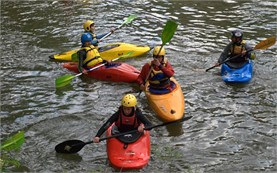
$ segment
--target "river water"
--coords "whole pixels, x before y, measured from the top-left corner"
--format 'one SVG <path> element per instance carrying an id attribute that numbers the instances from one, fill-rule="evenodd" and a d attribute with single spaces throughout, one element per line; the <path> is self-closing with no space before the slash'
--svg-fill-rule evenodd
<path id="1" fill-rule="evenodd" d="M 129 15 L 135 14 L 139 17 L 100 43 L 124 42 L 141 45 L 156 43 L 167 20 L 175 20 L 179 26 L 170 43 L 165 46 L 168 57 L 175 70 L 175 77 L 181 85 L 185 98 L 185 115 L 194 117 L 180 125 L 157 128 L 151 131 L 151 159 L 148 165 L 139 171 L 145 172 L 277 172 L 276 158 L 276 125 L 276 76 L 277 72 L 276 53 L 276 45 L 264 50 L 256 50 L 257 58 L 254 62 L 254 76 L 251 82 L 245 85 L 228 85 L 221 80 L 219 67 L 205 73 L 205 69 L 213 66 L 230 37 L 230 29 L 239 28 L 244 31 L 244 37 L 252 46 L 269 37 L 276 35 L 277 1 L 248 1 L 227 0 L 219 1 L 145 0 L 129 1 L 101 0 L 85 1 L 9 1 L 3 0 L 1 6 L 1 141 L 21 130 L 25 131 L 26 140 L 20 151 L 11 155 L 23 165 L 18 168 L 9 168 L 8 171 L 49 172 L 110 172 L 115 171 L 108 163 L 104 142 L 85 146 L 78 154 L 70 155 L 55 154 L 54 148 L 58 143 L 70 139 L 91 140 L 101 125 L 118 108 L 122 95 L 138 88 L 135 84 L 103 82 L 84 77 L 75 79 L 70 86 L 60 89 L 55 88 L 54 79 L 70 72 L 62 68 L 60 62 L 49 61 L 47 56 L 80 47 L 80 36 L 83 31 L 82 24 L 86 19 L 94 19 L 98 33 L 107 32 L 121 24 Z M 155 124 L 161 123 L 147 103 L 145 95 L 138 97 L 139 105 L 147 117 Z M 144 63 L 151 59 L 151 52 L 143 56 L 123 61 L 140 69 Z"/>

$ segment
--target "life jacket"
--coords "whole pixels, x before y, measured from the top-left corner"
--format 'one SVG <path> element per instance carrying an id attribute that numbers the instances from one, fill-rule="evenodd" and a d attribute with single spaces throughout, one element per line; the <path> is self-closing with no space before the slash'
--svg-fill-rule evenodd
<path id="1" fill-rule="evenodd" d="M 150 87 L 155 88 L 164 88 L 170 85 L 170 78 L 165 75 L 162 71 L 161 69 L 157 70 L 154 68 L 152 68 L 152 70 L 150 74 L 149 81 Z M 164 60 L 163 66 L 167 66 L 166 65 L 168 61 L 166 57 Z M 151 62 L 149 62 L 149 65 L 151 65 Z"/>
<path id="2" fill-rule="evenodd" d="M 136 115 L 137 110 L 136 108 L 132 116 L 126 116 L 124 115 L 122 106 L 121 105 L 120 110 L 119 117 L 117 121 L 116 120 L 115 124 L 119 129 L 122 128 L 127 129 L 125 128 L 130 129 L 136 129 L 140 126 L 139 125 Z"/>
<path id="3" fill-rule="evenodd" d="M 89 47 L 82 47 L 81 50 L 85 50 L 86 52 L 86 57 L 83 62 L 83 67 L 92 66 L 93 66 L 102 62 L 103 62 L 103 60 L 100 56 L 99 52 L 97 50 L 94 46 L 90 45 Z"/>
<path id="4" fill-rule="evenodd" d="M 242 40 L 241 45 L 232 44 L 231 49 L 231 57 L 241 54 L 242 52 L 246 50 L 245 47 L 246 41 L 244 40 Z M 237 57 L 239 58 L 231 59 L 230 62 L 243 62 L 245 61 L 245 57 Z"/>

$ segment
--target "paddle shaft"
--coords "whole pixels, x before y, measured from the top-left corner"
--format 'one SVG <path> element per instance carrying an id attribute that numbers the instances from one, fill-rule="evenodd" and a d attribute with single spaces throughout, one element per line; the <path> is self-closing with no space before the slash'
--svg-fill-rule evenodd
<path id="1" fill-rule="evenodd" d="M 212 69 L 221 65 L 229 61 L 237 58 L 241 56 L 243 54 L 238 54 L 240 55 L 237 55 L 233 57 L 229 57 L 221 63 L 220 63 L 217 65 L 215 65 L 207 69 L 206 68 L 206 72 L 207 72 Z M 251 51 L 253 51 L 253 49 L 249 50 L 245 52 L 247 53 Z"/>
<path id="2" fill-rule="evenodd" d="M 185 117 L 179 120 L 168 122 L 167 122 L 160 124 L 148 127 L 145 127 L 144 130 L 149 130 L 147 131 L 154 129 L 152 128 L 156 128 L 168 125 L 177 123 L 182 122 L 188 120 L 192 118 L 192 116 L 188 116 L 190 117 Z M 138 132 L 137 128 L 136 130 L 129 131 L 121 133 L 115 134 L 114 135 L 102 138 L 99 139 L 99 142 L 113 138 L 119 137 L 122 136 L 133 133 Z M 82 145 L 86 145 L 89 144 L 94 143 L 93 141 L 89 141 L 87 142 L 86 142 Z"/>
<path id="3" fill-rule="evenodd" d="M 113 30 L 115 31 L 119 29 L 125 24 L 129 23 L 136 17 L 129 16 L 123 23 Z M 110 32 L 100 39 L 99 38 L 99 42 L 106 38 L 112 34 L 112 31 L 110 31 Z"/>
<path id="4" fill-rule="evenodd" d="M 107 64 L 107 62 L 106 62 L 104 63 L 103 63 L 95 67 L 88 69 L 87 72 L 89 72 L 99 68 Z M 84 73 L 80 73 L 76 75 L 75 74 L 74 78 L 79 76 L 83 74 Z M 121 58 L 122 57 L 119 57 L 114 59 L 111 61 L 115 61 Z"/>
<path id="5" fill-rule="evenodd" d="M 81 150 L 85 145 L 90 144 L 95 142 L 91 141 L 85 142 L 78 140 L 68 140 L 70 141 L 66 141 L 59 144 L 55 147 L 56 152 L 61 153 L 75 153 Z M 187 117 L 185 117 L 181 119 L 174 121 L 170 122 L 166 122 L 161 124 L 148 127 L 145 127 L 144 130 L 151 130 L 154 128 L 155 128 L 172 124 L 185 121 L 193 117 L 191 116 Z M 138 132 L 137 128 L 136 130 L 134 130 L 122 133 L 119 133 L 108 137 L 102 138 L 98 141 L 102 141 L 113 138 L 126 135 L 126 134 L 130 134 L 136 132 Z M 68 149 L 69 147 L 69 151 Z"/>

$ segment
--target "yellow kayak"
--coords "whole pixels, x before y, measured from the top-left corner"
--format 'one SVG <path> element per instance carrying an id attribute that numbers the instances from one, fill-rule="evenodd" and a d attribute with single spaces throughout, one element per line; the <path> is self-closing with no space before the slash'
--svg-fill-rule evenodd
<path id="1" fill-rule="evenodd" d="M 124 58 L 135 57 L 140 56 L 146 53 L 150 50 L 150 47 L 148 46 L 140 46 L 132 44 L 124 43 L 111 43 L 101 47 L 100 46 L 98 50 L 102 58 L 106 60 L 112 60 L 120 56 L 128 54 L 130 52 L 132 52 L 133 53 L 129 56 L 124 57 Z M 78 61 L 77 56 L 77 54 L 76 54 L 79 49 L 76 49 L 58 54 L 52 55 L 48 57 L 53 60 L 68 61 Z"/>
<path id="2" fill-rule="evenodd" d="M 147 88 L 145 92 L 148 101 L 150 105 L 159 118 L 164 121 L 167 122 L 173 121 L 181 119 L 184 115 L 184 110 L 185 106 L 184 97 L 183 93 L 179 84 L 173 77 L 170 78 L 172 84 L 172 81 L 175 85 L 175 88 L 171 91 L 169 93 L 163 94 L 154 94 L 149 91 L 149 84 L 147 81 L 146 88 Z"/>

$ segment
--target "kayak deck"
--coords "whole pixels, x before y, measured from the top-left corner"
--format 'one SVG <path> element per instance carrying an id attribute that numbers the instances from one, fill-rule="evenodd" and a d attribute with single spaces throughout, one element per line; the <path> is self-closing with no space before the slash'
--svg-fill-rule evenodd
<path id="1" fill-rule="evenodd" d="M 127 43 L 123 43 L 119 42 L 117 43 L 111 43 L 103 46 L 98 49 L 99 52 L 101 57 L 106 60 L 112 60 L 120 56 L 122 56 L 127 54 L 130 52 L 132 52 L 132 54 L 128 56 L 127 56 L 123 58 L 137 57 L 142 55 L 150 51 L 150 47 L 148 46 L 141 46 Z M 71 62 L 70 61 L 74 62 L 78 61 L 77 54 L 78 49 L 74 49 L 69 51 L 49 56 L 49 58 L 52 60 L 67 61 Z"/>
<path id="2" fill-rule="evenodd" d="M 88 74 L 87 75 L 95 79 L 100 80 L 107 81 L 120 82 L 124 82 L 131 83 L 135 82 L 140 72 L 139 70 L 132 66 L 126 63 L 113 63 L 112 65 L 106 66 L 105 65 L 98 68 L 92 71 L 88 72 Z M 62 66 L 67 69 L 76 73 L 79 73 L 78 68 L 78 63 L 74 62 L 67 62 L 69 63 L 64 63 Z M 90 67 L 88 68 L 92 68 L 94 67 Z"/>
<path id="3" fill-rule="evenodd" d="M 121 170 L 140 169 L 144 167 L 149 162 L 150 158 L 151 151 L 149 150 L 151 149 L 150 142 L 150 133 L 149 131 L 145 131 L 139 138 L 139 139 L 132 143 L 126 144 L 125 144 L 116 138 L 112 138 L 107 140 L 107 153 L 110 164 L 115 168 Z M 107 131 L 107 136 L 111 136 L 112 132 L 112 125 Z"/>
<path id="4" fill-rule="evenodd" d="M 154 94 L 149 91 L 149 83 L 146 84 L 146 88 L 147 88 L 145 92 L 147 99 L 150 105 L 159 118 L 164 121 L 167 122 L 173 121 L 181 119 L 184 115 L 185 102 L 184 101 L 184 96 L 182 92 L 181 88 L 179 84 L 176 80 L 175 78 L 171 77 L 171 79 L 170 80 L 176 84 L 176 86 L 171 92 L 164 94 Z"/>
<path id="5" fill-rule="evenodd" d="M 253 73 L 253 63 L 250 59 L 248 62 L 241 67 L 239 68 L 230 68 L 227 64 L 223 64 L 221 68 L 221 75 L 224 82 L 231 83 L 248 83 L 252 79 Z"/>

